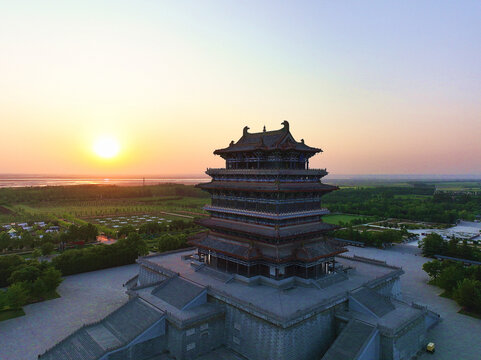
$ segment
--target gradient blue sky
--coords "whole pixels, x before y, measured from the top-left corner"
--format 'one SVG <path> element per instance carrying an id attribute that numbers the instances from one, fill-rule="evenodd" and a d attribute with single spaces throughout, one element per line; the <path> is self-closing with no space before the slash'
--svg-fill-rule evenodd
<path id="1" fill-rule="evenodd" d="M 199 174 L 208 166 L 221 166 L 211 151 L 241 137 L 242 126 L 249 125 L 252 131 L 280 128 L 282 120 L 289 119 L 294 136 L 326 151 L 311 162 L 313 166 L 328 168 L 332 174 L 481 174 L 481 1 L 112 1 L 65 1 L 0 1 L 0 117 L 2 132 L 0 147 L 0 173 L 135 174 Z M 91 151 L 95 138 L 106 135 L 117 138 L 122 149 L 117 159 L 100 159 Z"/>

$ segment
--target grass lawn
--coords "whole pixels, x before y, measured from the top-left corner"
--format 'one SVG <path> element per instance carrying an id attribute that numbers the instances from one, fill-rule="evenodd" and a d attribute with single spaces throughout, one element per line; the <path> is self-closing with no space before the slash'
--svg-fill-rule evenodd
<path id="1" fill-rule="evenodd" d="M 394 195 L 395 198 L 413 200 L 426 200 L 432 198 L 432 195 L 428 195 L 410 194 L 402 194 L 400 195 Z"/>
<path id="2" fill-rule="evenodd" d="M 87 201 L 64 201 L 66 202 L 58 201 L 46 202 L 39 204 L 18 204 L 13 206 L 14 210 L 21 214 L 28 214 L 31 216 L 35 216 L 48 218 L 53 216 L 62 218 L 66 215 L 75 218 L 87 218 L 101 216 L 115 216 L 144 213 L 158 213 L 164 211 L 168 212 L 187 211 L 198 213 L 204 213 L 203 206 L 209 202 L 210 198 L 182 197 L 160 197 L 156 198 L 111 199 Z"/>
<path id="3" fill-rule="evenodd" d="M 475 181 L 453 181 L 451 182 L 440 182 L 434 183 L 434 184 L 438 190 L 447 191 L 481 191 L 481 182 Z"/>
<path id="4" fill-rule="evenodd" d="M 322 217 L 323 221 L 330 224 L 339 225 L 340 222 L 346 223 L 352 220 L 355 220 L 365 218 L 369 219 L 369 216 L 356 215 L 344 214 L 332 214 L 330 215 L 326 215 Z"/>
<path id="5" fill-rule="evenodd" d="M 7 320 L 26 315 L 24 314 L 26 313 L 22 310 L 24 309 L 6 309 L 0 311 L 0 321 L 1 321 Z"/>

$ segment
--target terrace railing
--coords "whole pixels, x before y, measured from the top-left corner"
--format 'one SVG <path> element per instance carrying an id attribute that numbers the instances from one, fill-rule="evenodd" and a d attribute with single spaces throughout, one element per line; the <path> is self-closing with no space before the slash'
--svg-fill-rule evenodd
<path id="1" fill-rule="evenodd" d="M 255 175 L 259 174 L 266 175 L 327 175 L 327 169 L 265 169 L 237 169 L 215 168 L 207 168 L 206 173 L 209 174 L 250 174 Z"/>

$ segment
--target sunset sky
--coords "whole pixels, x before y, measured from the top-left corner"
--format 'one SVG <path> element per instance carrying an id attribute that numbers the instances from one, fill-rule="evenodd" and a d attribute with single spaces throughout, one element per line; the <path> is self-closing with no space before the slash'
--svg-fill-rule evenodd
<path id="1" fill-rule="evenodd" d="M 220 167 L 223 162 L 211 152 L 241 138 L 243 126 L 248 125 L 252 132 L 282 128 L 282 120 L 288 120 L 294 138 L 325 150 L 311 161 L 311 167 L 326 167 L 331 174 L 481 174 L 481 1 L 188 1 L 19 1 L 0 1 L 0 173 L 115 175 L 149 175 L 202 174 L 206 167 Z M 99 138 L 118 141 L 118 155 L 103 158 L 94 149 Z"/>

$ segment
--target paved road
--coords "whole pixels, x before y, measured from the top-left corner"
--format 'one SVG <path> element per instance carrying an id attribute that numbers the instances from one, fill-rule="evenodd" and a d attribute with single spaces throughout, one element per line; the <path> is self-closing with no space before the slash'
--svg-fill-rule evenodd
<path id="1" fill-rule="evenodd" d="M 452 300 L 437 296 L 443 291 L 437 287 L 426 284 L 429 278 L 422 269 L 422 265 L 429 260 L 420 256 L 418 248 L 408 245 L 396 245 L 392 248 L 385 250 L 370 248 L 347 247 L 352 254 L 384 260 L 391 264 L 400 266 L 405 270 L 405 274 L 401 277 L 401 283 L 404 300 L 426 304 L 431 309 L 441 315 L 443 321 L 428 332 L 428 339 L 436 343 L 436 351 L 434 355 L 423 353 L 417 359 L 444 360 L 458 359 L 463 360 L 481 360 L 481 320 L 459 314 L 460 307 Z"/>
<path id="2" fill-rule="evenodd" d="M 32 360 L 37 359 L 37 355 L 43 352 L 86 323 L 90 323 L 102 318 L 126 302 L 128 298 L 122 285 L 130 278 L 138 273 L 138 264 L 75 275 L 66 277 L 58 289 L 61 298 L 30 305 L 24 307 L 26 315 L 22 317 L 0 322 L 0 360 Z"/>

